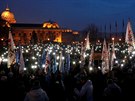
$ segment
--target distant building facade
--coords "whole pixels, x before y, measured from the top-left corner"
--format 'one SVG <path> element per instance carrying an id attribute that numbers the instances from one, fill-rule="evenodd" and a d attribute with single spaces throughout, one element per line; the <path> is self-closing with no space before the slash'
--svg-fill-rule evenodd
<path id="1" fill-rule="evenodd" d="M 7 22 L 7 26 L 11 28 L 10 29 L 12 33 L 15 44 L 20 44 L 24 45 L 34 43 L 32 44 L 43 42 L 41 43 L 48 42 L 61 42 L 70 43 L 74 41 L 78 41 L 76 37 L 80 34 L 79 33 L 78 31 L 74 31 L 71 29 L 66 28 L 62 28 L 58 25 L 59 24 L 55 22 L 50 20 L 45 22 L 42 24 L 34 24 L 20 23 L 16 23 L 16 21 L 14 17 L 14 14 L 10 12 L 9 8 L 5 8 L 7 9 L 1 13 L 1 19 L 5 20 Z"/>

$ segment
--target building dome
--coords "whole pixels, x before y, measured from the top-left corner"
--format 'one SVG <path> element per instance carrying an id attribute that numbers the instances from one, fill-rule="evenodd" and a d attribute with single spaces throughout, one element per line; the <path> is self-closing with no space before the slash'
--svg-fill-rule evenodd
<path id="1" fill-rule="evenodd" d="M 56 29 L 54 28 L 59 28 L 59 26 L 56 22 L 50 21 L 46 21 L 48 22 L 43 23 L 43 28 L 49 28 L 54 29 L 52 28 Z"/>
<path id="2" fill-rule="evenodd" d="M 1 18 L 9 23 L 16 23 L 16 21 L 14 17 L 14 15 L 11 11 L 10 13 L 10 9 L 7 7 L 5 11 L 2 12 L 1 17 Z"/>

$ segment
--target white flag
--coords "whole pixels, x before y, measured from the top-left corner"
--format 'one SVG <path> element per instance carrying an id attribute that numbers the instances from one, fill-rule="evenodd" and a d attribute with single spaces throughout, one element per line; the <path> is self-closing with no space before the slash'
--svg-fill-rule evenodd
<path id="1" fill-rule="evenodd" d="M 87 33 L 86 44 L 86 50 L 89 50 L 90 48 L 89 36 L 89 32 Z"/>
<path id="2" fill-rule="evenodd" d="M 131 25 L 130 21 L 128 21 L 126 32 L 125 42 L 129 45 L 128 47 L 128 51 L 131 52 L 135 47 L 134 40 L 134 36 Z"/>
<path id="3" fill-rule="evenodd" d="M 101 59 L 102 61 L 102 73 L 104 74 L 108 72 L 109 70 L 109 56 L 107 47 L 106 42 L 106 40 L 104 38 L 103 46 Z"/>
<path id="4" fill-rule="evenodd" d="M 15 50 L 16 49 L 13 39 L 11 32 L 12 31 L 9 31 L 8 44 L 8 68 L 12 67 L 10 66 L 16 63 L 16 59 Z"/>
<path id="5" fill-rule="evenodd" d="M 111 71 L 113 69 L 114 61 L 115 58 L 116 60 L 115 48 L 114 42 L 113 40 L 112 46 L 111 59 Z"/>
<path id="6" fill-rule="evenodd" d="M 80 68 L 83 68 L 85 64 L 85 48 L 82 43 L 81 48 L 80 61 L 81 61 L 80 66 Z"/>
<path id="7" fill-rule="evenodd" d="M 63 60 L 62 50 L 60 54 L 59 65 L 59 70 L 60 72 L 64 72 L 64 58 Z"/>
<path id="8" fill-rule="evenodd" d="M 89 58 L 89 63 L 88 68 L 90 68 L 93 64 L 93 62 L 94 58 L 93 60 L 94 50 L 94 46 L 92 46 L 92 47 Z"/>

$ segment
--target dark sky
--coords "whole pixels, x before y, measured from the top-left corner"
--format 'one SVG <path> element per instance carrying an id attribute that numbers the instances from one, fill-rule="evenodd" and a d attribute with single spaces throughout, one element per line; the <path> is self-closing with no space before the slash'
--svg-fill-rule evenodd
<path id="1" fill-rule="evenodd" d="M 134 30 L 135 28 L 134 24 L 135 22 L 135 0 L 0 0 L 0 11 L 1 13 L 4 9 L 5 10 L 7 4 L 12 12 L 13 12 L 18 23 L 42 23 L 49 20 L 49 19 L 55 21 L 62 27 L 70 28 L 76 30 L 81 30 L 85 28 L 90 24 L 93 23 L 97 25 L 98 26 L 102 26 L 102 30 L 103 30 L 105 25 L 107 26 L 107 30 L 109 31 L 109 25 L 112 24 L 112 30 L 115 30 L 115 23 L 117 20 L 119 32 L 120 30 L 121 32 L 123 18 L 126 26 L 128 18 L 130 18 Z"/>

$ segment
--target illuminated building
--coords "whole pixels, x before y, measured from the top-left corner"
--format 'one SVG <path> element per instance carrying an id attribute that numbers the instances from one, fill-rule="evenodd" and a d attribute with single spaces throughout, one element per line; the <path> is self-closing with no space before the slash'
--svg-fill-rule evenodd
<path id="1" fill-rule="evenodd" d="M 5 11 L 2 12 L 1 17 L 3 20 L 7 21 L 7 24 L 10 28 L 9 24 L 13 23 L 17 23 L 16 22 L 14 15 L 10 10 L 8 7 L 7 7 Z"/>
<path id="2" fill-rule="evenodd" d="M 1 17 L 3 20 L 7 21 L 8 24 L 9 22 L 9 26 L 11 30 L 15 44 L 16 44 L 20 43 L 24 45 L 26 44 L 30 44 L 34 43 L 33 44 L 41 42 L 43 43 L 48 42 L 62 42 L 69 43 L 73 42 L 75 37 L 78 36 L 79 33 L 76 30 L 76 32 L 70 29 L 65 28 L 61 28 L 58 24 L 58 23 L 55 22 L 50 20 L 45 22 L 42 24 L 36 24 L 20 23 L 16 23 L 16 21 L 14 17 L 14 14 L 10 12 L 9 8 L 6 8 L 6 10 L 2 12 Z"/>

